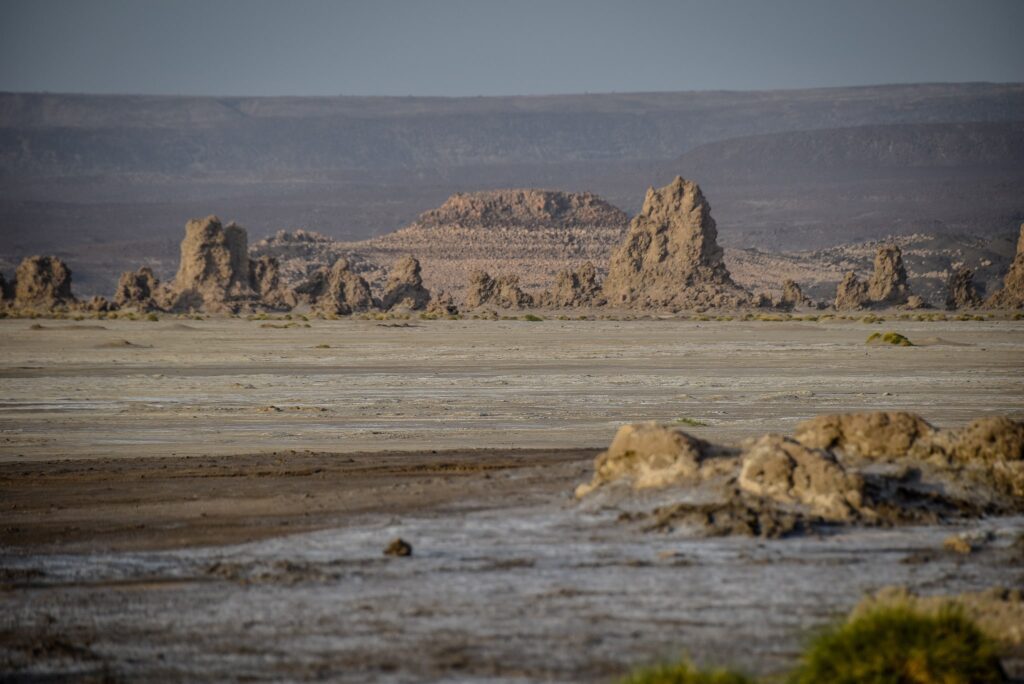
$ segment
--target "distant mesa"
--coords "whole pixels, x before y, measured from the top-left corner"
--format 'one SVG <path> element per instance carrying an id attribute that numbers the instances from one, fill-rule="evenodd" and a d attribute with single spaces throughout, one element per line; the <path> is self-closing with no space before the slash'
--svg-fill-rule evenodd
<path id="1" fill-rule="evenodd" d="M 533 189 L 508 189 L 454 194 L 439 207 L 422 214 L 413 225 L 421 229 L 445 227 L 468 227 L 492 229 L 509 228 L 539 229 L 544 228 L 562 229 L 583 227 L 625 225 L 629 219 L 625 213 L 597 196 L 588 192 L 578 193 Z"/>
<path id="2" fill-rule="evenodd" d="M 625 241 L 612 255 L 603 289 L 604 296 L 610 305 L 630 307 L 654 307 L 680 309 L 732 308 L 749 304 L 751 295 L 733 282 L 723 260 L 723 252 L 717 242 L 717 229 L 710 207 L 698 185 L 678 176 L 669 185 L 659 189 L 649 189 L 640 212 L 631 222 Z"/>

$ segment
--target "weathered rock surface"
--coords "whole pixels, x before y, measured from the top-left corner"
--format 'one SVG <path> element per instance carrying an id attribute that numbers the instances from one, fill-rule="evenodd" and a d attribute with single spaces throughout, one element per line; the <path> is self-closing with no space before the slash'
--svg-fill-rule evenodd
<path id="1" fill-rule="evenodd" d="M 349 262 L 349 268 L 372 284 L 384 278 L 384 268 L 349 247 L 328 236 L 312 231 L 299 229 L 295 231 L 279 230 L 272 236 L 261 240 L 250 246 L 250 257 L 258 262 L 263 256 L 277 259 L 279 280 L 283 289 L 289 290 L 301 285 L 311 278 L 315 272 L 322 268 L 330 269 L 341 257 Z"/>
<path id="2" fill-rule="evenodd" d="M 662 487 L 682 481 L 694 481 L 699 475 L 701 462 L 710 447 L 707 443 L 682 431 L 650 422 L 623 426 L 619 429 L 608 449 L 595 459 L 594 475 L 591 483 L 580 485 L 576 490 L 576 497 L 582 497 L 602 486 L 615 482 L 624 482 L 636 489 Z"/>
<path id="3" fill-rule="evenodd" d="M 452 295 L 446 291 L 442 290 L 435 293 L 427 307 L 427 313 L 439 316 L 459 315 L 459 309 Z"/>
<path id="4" fill-rule="evenodd" d="M 431 300 L 431 294 L 423 285 L 420 262 L 412 256 L 407 256 L 395 263 L 390 272 L 381 300 L 381 308 L 386 311 L 397 309 L 411 310 L 415 311 L 426 309 Z"/>
<path id="5" fill-rule="evenodd" d="M 852 520 L 862 510 L 864 482 L 858 474 L 849 472 L 827 451 L 809 448 L 790 438 L 774 434 L 767 434 L 755 441 L 742 455 L 738 482 L 741 490 L 754 495 L 768 498 L 783 504 L 805 504 L 814 515 L 830 520 Z"/>
<path id="6" fill-rule="evenodd" d="M 650 423 L 623 426 L 608 449 L 595 459 L 592 481 L 579 485 L 575 495 L 583 502 L 594 500 L 601 506 L 615 505 L 623 510 L 621 520 L 641 523 L 646 530 L 670 530 L 680 526 L 697 529 L 698 534 L 750 534 L 776 537 L 830 523 L 886 524 L 929 523 L 994 514 L 1016 514 L 1024 511 L 1024 424 L 1001 416 L 982 418 L 959 430 L 937 430 L 916 414 L 897 412 L 821 416 L 798 425 L 795 439 L 772 433 L 746 442 L 743 450 L 714 445 L 673 428 Z"/>
<path id="7" fill-rule="evenodd" d="M 779 301 L 779 308 L 787 310 L 791 310 L 796 308 L 813 306 L 813 302 L 809 298 L 805 297 L 798 283 L 791 279 L 786 279 L 783 284 L 783 289 L 781 297 Z"/>
<path id="8" fill-rule="evenodd" d="M 895 245 L 886 245 L 879 248 L 875 256 L 873 273 L 868 283 L 867 295 L 872 304 L 883 306 L 898 306 L 906 303 L 910 292 L 908 287 L 906 270 L 904 266 L 901 249 Z"/>
<path id="9" fill-rule="evenodd" d="M 717 229 L 708 204 L 696 183 L 677 177 L 671 184 L 659 189 L 648 189 L 641 212 L 631 221 L 625 241 L 612 255 L 603 289 L 605 297 L 610 305 L 688 309 L 741 306 L 750 300 L 749 294 L 733 282 L 723 260 L 723 252 L 717 243 Z"/>
<path id="10" fill-rule="evenodd" d="M 863 308 L 870 304 L 870 299 L 868 295 L 868 284 L 858 278 L 853 271 L 847 273 L 837 287 L 836 297 L 834 303 L 835 310 L 855 310 Z"/>
<path id="11" fill-rule="evenodd" d="M 212 215 L 202 219 L 193 219 L 187 223 L 185 237 L 182 242 L 179 267 L 167 299 L 169 308 L 176 311 L 194 309 L 201 309 L 214 312 L 234 312 L 257 301 L 257 296 L 251 286 L 246 230 L 235 224 L 223 225 L 217 217 Z"/>
<path id="12" fill-rule="evenodd" d="M 974 274 L 972 270 L 961 266 L 951 273 L 947 283 L 947 290 L 946 305 L 947 309 L 976 308 L 982 306 L 982 299 L 974 284 Z"/>
<path id="13" fill-rule="evenodd" d="M 17 306 L 42 310 L 51 309 L 72 304 L 75 302 L 71 287 L 72 275 L 70 270 L 61 259 L 53 256 L 32 256 L 24 259 L 17 268 L 15 279 L 15 302 Z"/>
<path id="14" fill-rule="evenodd" d="M 1018 240 L 1016 254 L 1004 279 L 1002 289 L 994 293 L 984 304 L 990 308 L 1017 308 L 1024 307 L 1024 223 L 1020 228 L 1020 234 Z"/>
<path id="15" fill-rule="evenodd" d="M 117 284 L 113 302 L 120 308 L 133 308 L 143 311 L 159 308 L 156 299 L 158 295 L 159 282 L 154 273 L 149 267 L 142 267 L 135 271 L 123 272 Z"/>
<path id="16" fill-rule="evenodd" d="M 276 257 L 265 255 L 249 261 L 250 287 L 258 295 L 259 303 L 265 307 L 275 309 L 288 309 L 296 305 L 296 295 L 284 285 L 281 278 L 279 262 Z"/>
<path id="17" fill-rule="evenodd" d="M 518 276 L 512 275 L 500 275 L 496 278 L 492 278 L 489 274 L 483 271 L 476 271 L 471 274 L 466 297 L 466 308 L 472 309 L 484 306 L 494 306 L 507 309 L 515 309 L 528 307 L 533 305 L 533 297 L 521 289 Z"/>
<path id="18" fill-rule="evenodd" d="M 553 308 L 595 306 L 603 305 L 605 301 L 601 294 L 601 288 L 598 278 L 597 270 L 593 263 L 588 261 L 577 271 L 565 270 L 559 272 L 555 285 L 540 295 L 537 302 L 539 306 Z"/>
<path id="19" fill-rule="evenodd" d="M 368 311 L 376 307 L 368 282 L 360 276 L 352 271 L 346 258 L 341 258 L 329 269 L 321 268 L 305 283 L 296 289 L 296 295 L 307 302 L 316 310 L 322 313 L 337 315 L 347 315 L 358 312 Z"/>
<path id="20" fill-rule="evenodd" d="M 795 430 L 795 439 L 809 448 L 827 450 L 837 450 L 848 456 L 872 459 L 889 459 L 900 458 L 910 455 L 915 445 L 929 445 L 920 455 L 926 457 L 930 451 L 930 441 L 937 431 L 918 415 L 906 412 L 871 412 L 825 415 L 800 423 Z"/>

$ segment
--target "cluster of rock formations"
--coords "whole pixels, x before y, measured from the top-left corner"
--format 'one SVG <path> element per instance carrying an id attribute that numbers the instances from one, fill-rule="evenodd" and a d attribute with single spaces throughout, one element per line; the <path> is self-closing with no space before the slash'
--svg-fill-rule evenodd
<path id="1" fill-rule="evenodd" d="M 352 269 L 347 258 L 341 257 L 330 267 L 320 267 L 296 287 L 285 286 L 277 259 L 271 256 L 250 257 L 245 229 L 232 223 L 225 226 L 216 216 L 188 221 L 181 246 L 179 267 L 172 282 L 161 283 L 149 266 L 123 273 L 118 282 L 112 302 L 100 297 L 80 303 L 71 293 L 71 271 L 56 257 L 29 257 L 18 267 L 15 283 L 8 283 L 0 277 L 0 290 L 12 306 L 33 311 L 71 310 L 102 311 L 121 309 L 139 312 L 190 312 L 233 313 L 263 311 L 285 311 L 302 308 L 330 315 L 344 315 L 371 310 L 400 311 L 425 310 L 429 307 L 450 312 L 454 306 L 449 297 L 435 303 L 422 281 L 420 264 L 415 258 L 407 257 L 398 261 L 392 270 L 381 297 L 375 297 L 368 282 Z"/>
<path id="2" fill-rule="evenodd" d="M 921 297 L 911 294 L 900 248 L 894 244 L 879 247 L 875 256 L 873 273 L 867 281 L 859 280 L 854 272 L 848 272 L 838 286 L 834 306 L 838 310 L 853 310 L 874 307 L 902 307 L 910 309 L 925 308 L 926 304 Z"/>
<path id="3" fill-rule="evenodd" d="M 530 190 L 456 194 L 438 209 L 423 214 L 414 225 L 379 240 L 407 247 L 410 235 L 428 252 L 432 241 L 451 251 L 450 231 L 469 231 L 455 242 L 473 245 L 484 232 L 499 243 L 515 242 L 517 235 L 547 231 L 561 234 L 566 254 L 552 261 L 563 264 L 546 290 L 528 290 L 517 273 L 505 272 L 493 277 L 485 268 L 468 270 L 463 299 L 464 308 L 565 308 L 602 306 L 679 311 L 752 307 L 786 310 L 826 307 L 805 297 L 798 282 L 785 280 L 779 300 L 749 292 L 734 281 L 726 265 L 709 204 L 697 184 L 679 177 L 663 188 L 648 190 L 640 213 L 625 227 L 625 214 L 592 195 Z M 7 307 L 40 311 L 75 308 L 96 311 L 118 308 L 146 311 L 236 313 L 246 311 L 304 309 L 334 316 L 370 311 L 422 311 L 452 316 L 460 310 L 453 292 L 440 290 L 432 297 L 419 260 L 404 253 L 389 271 L 317 233 L 282 231 L 249 249 L 246 231 L 233 223 L 224 226 L 215 215 L 187 223 L 177 273 L 169 283 L 160 283 L 152 269 L 145 267 L 122 274 L 111 302 L 98 296 L 87 302 L 77 302 L 71 291 L 71 272 L 58 257 L 25 258 L 11 283 L 0 276 L 0 292 Z M 897 307 L 916 309 L 928 306 L 921 297 L 911 292 L 901 250 L 895 244 L 878 247 L 871 276 L 864 281 L 852 270 L 840 281 L 833 304 L 836 311 Z M 1024 306 L 1024 229 L 1022 225 L 1017 253 L 1001 289 L 984 301 L 974 284 L 971 269 L 957 268 L 948 279 L 947 308 L 1018 308 Z M 585 256 L 588 241 L 603 248 L 612 235 L 619 237 L 605 268 Z M 455 257 L 461 268 L 477 262 Z M 433 255 L 435 265 L 444 257 Z"/>
<path id="4" fill-rule="evenodd" d="M 648 423 L 622 426 L 608 449 L 596 458 L 592 480 L 577 487 L 576 498 L 600 507 L 615 506 L 623 509 L 622 520 L 641 522 L 646 529 L 688 528 L 707 535 L 739 534 L 774 537 L 827 525 L 850 524 L 872 525 L 938 521 L 1024 511 L 1024 424 L 1004 417 L 981 417 L 960 430 L 938 430 L 916 414 L 875 412 L 820 416 L 798 425 L 793 437 L 770 433 L 734 447 L 711 444 L 678 429 Z"/>

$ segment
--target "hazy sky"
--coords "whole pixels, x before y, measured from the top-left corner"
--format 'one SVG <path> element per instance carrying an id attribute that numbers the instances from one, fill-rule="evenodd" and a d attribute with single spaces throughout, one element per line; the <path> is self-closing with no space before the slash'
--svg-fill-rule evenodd
<path id="1" fill-rule="evenodd" d="M 713 89 L 756 89 L 938 81 L 1024 81 L 1024 0 L 705 0 L 701 2 L 658 0 L 607 1 L 597 0 L 368 0 L 364 2 L 307 0 L 0 0 L 0 90 L 113 93 L 293 95 L 377 94 L 390 95 L 474 95 Z"/>

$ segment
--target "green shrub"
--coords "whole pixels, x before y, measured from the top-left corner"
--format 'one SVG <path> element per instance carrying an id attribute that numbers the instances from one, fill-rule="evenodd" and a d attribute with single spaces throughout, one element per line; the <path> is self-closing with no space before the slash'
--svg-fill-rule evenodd
<path id="1" fill-rule="evenodd" d="M 159 316 L 155 313 L 151 312 L 146 316 L 146 320 L 154 322 L 159 321 Z"/>
<path id="2" fill-rule="evenodd" d="M 867 338 L 866 343 L 869 344 L 883 343 L 898 346 L 914 346 L 912 342 L 902 334 L 890 331 L 883 333 L 873 333 Z"/>
<path id="3" fill-rule="evenodd" d="M 526 314 L 521 317 L 524 321 L 538 322 L 545 320 L 541 317 L 533 314 Z"/>
<path id="4" fill-rule="evenodd" d="M 701 670 L 692 665 L 688 660 L 677 664 L 668 664 L 639 669 L 621 680 L 621 684 L 754 684 L 754 680 L 740 674 L 725 669 Z"/>
<path id="5" fill-rule="evenodd" d="M 692 427 L 698 427 L 707 426 L 707 423 L 700 420 L 694 419 L 687 417 L 681 417 L 676 419 L 675 423 Z"/>
<path id="6" fill-rule="evenodd" d="M 1006 682 L 1007 678 L 999 662 L 997 645 L 960 611 L 949 607 L 931 617 L 900 605 L 879 608 L 829 630 L 814 639 L 802 657 L 800 665 L 790 678 L 791 684 L 819 684 L 823 682 L 834 684 L 985 684 Z"/>

